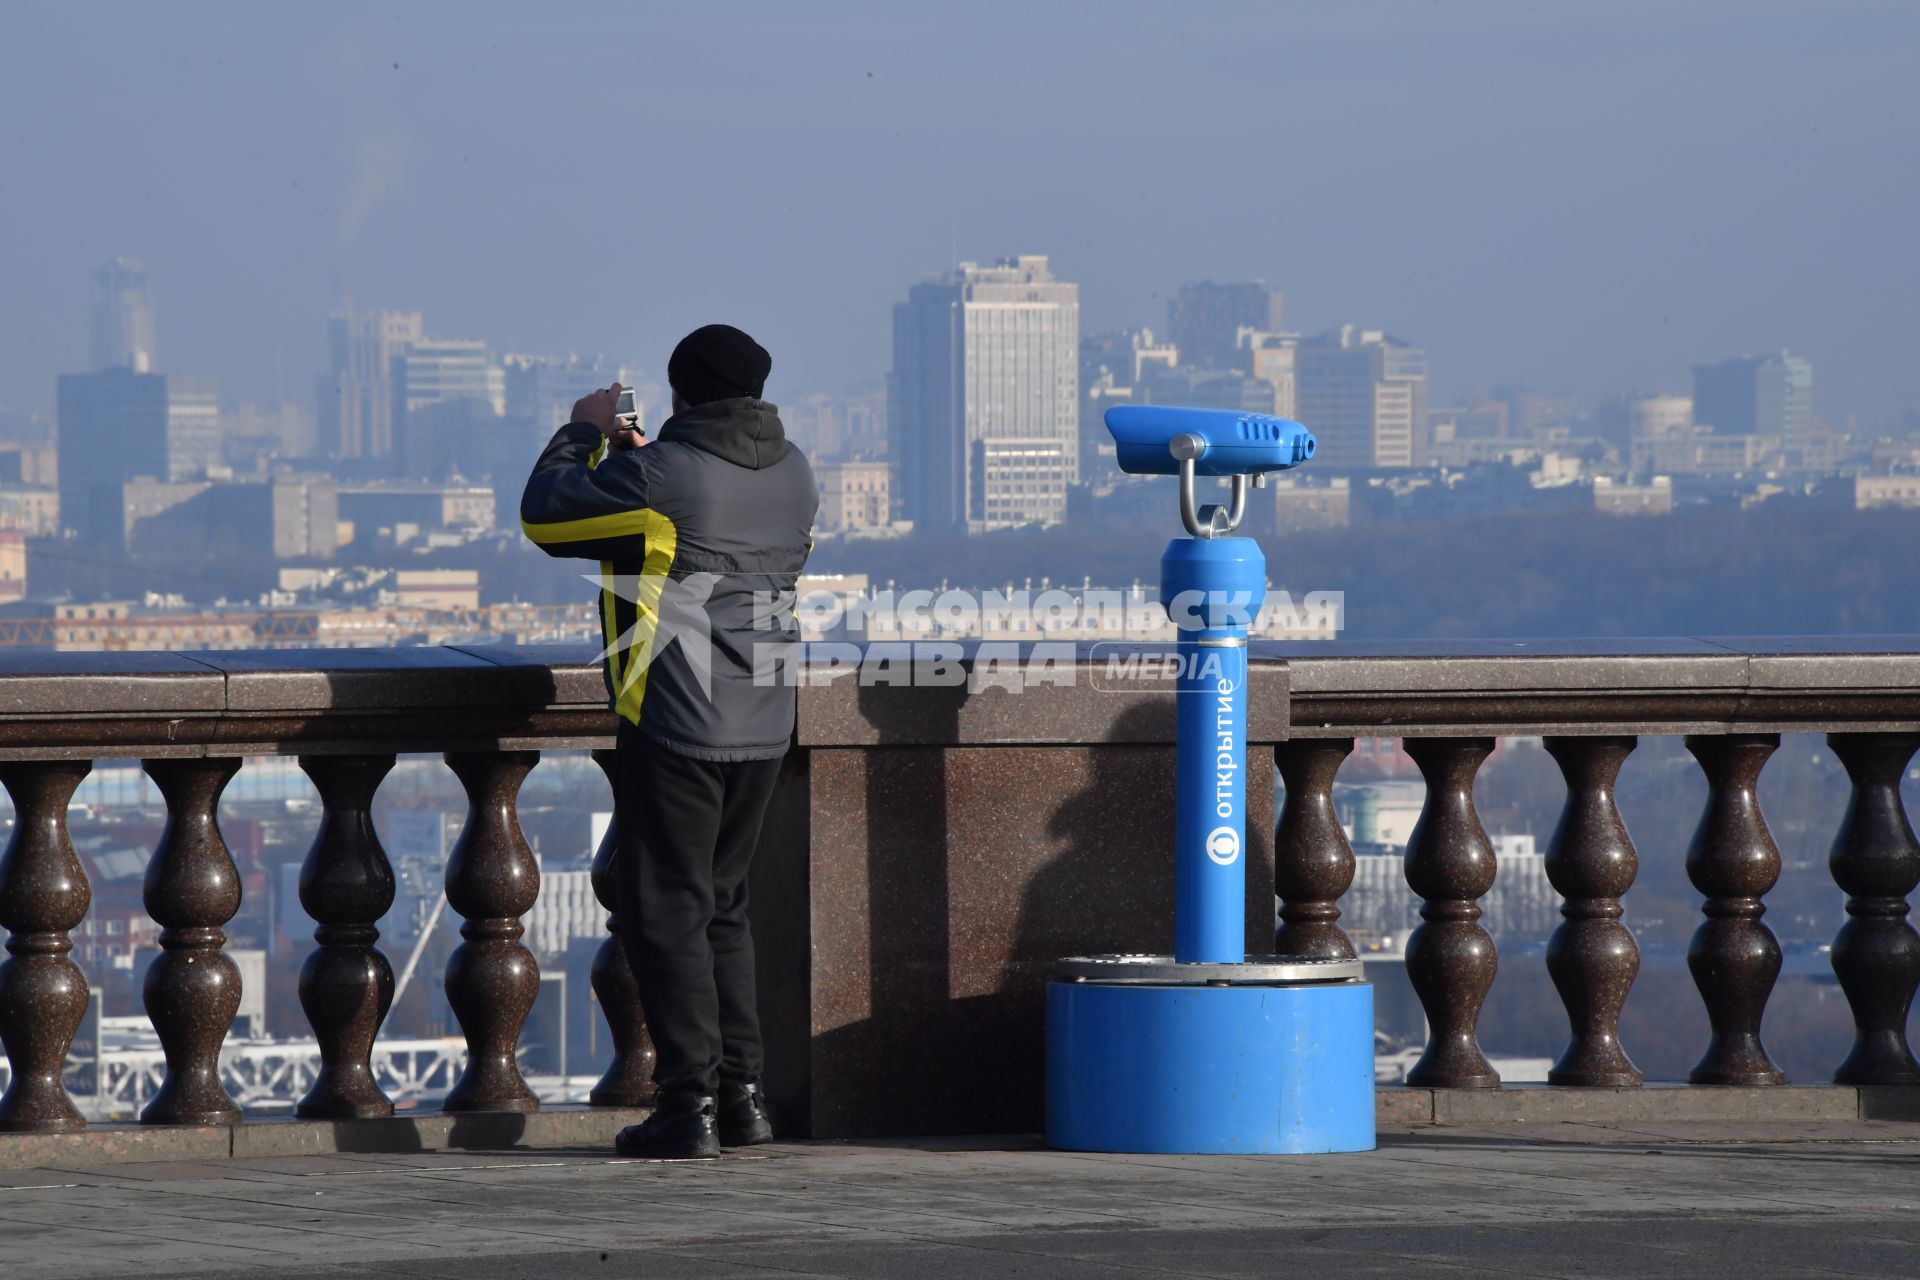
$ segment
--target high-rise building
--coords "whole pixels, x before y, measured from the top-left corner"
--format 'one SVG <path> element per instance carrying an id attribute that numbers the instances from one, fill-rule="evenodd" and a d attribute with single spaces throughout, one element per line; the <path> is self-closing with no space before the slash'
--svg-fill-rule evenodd
<path id="1" fill-rule="evenodd" d="M 840 446 L 842 453 L 855 458 L 874 458 L 887 456 L 890 441 L 887 424 L 888 398 L 885 385 L 867 387 L 849 395 L 842 404 L 844 415 L 844 435 Z"/>
<path id="2" fill-rule="evenodd" d="M 1629 405 L 1629 432 L 1632 440 L 1664 438 L 1690 434 L 1693 426 L 1693 402 L 1690 397 L 1670 395 L 1654 395 L 1634 398 Z"/>
<path id="3" fill-rule="evenodd" d="M 506 373 L 481 341 L 420 338 L 394 357 L 392 369 L 393 416 L 396 448 L 402 474 L 410 478 L 462 476 L 474 478 L 491 474 L 495 464 L 507 461 L 504 420 Z"/>
<path id="4" fill-rule="evenodd" d="M 1045 256 L 1022 256 L 987 267 L 965 262 L 944 280 L 916 285 L 894 310 L 893 361 L 888 419 L 900 517 L 923 529 L 980 531 L 1017 524 L 1058 522 L 1065 516 L 1067 488 L 1077 479 L 1079 459 L 1078 286 L 1053 279 Z"/>
<path id="5" fill-rule="evenodd" d="M 817 466 L 825 460 L 838 458 L 843 429 L 835 398 L 823 393 L 816 393 L 796 399 L 790 399 L 780 405 L 779 414 L 788 440 L 796 447 L 802 449 Z"/>
<path id="6" fill-rule="evenodd" d="M 1229 410 L 1234 412 L 1267 415 L 1275 412 L 1277 396 L 1272 384 L 1235 369 L 1206 369 L 1184 365 L 1176 368 L 1148 373 L 1136 389 L 1137 398 L 1149 403 Z"/>
<path id="7" fill-rule="evenodd" d="M 1241 343 L 1241 331 L 1276 332 L 1283 328 L 1284 296 L 1261 281 L 1226 283 L 1204 281 L 1185 284 L 1168 302 L 1169 334 L 1184 363 L 1206 369 L 1236 369 L 1251 373 L 1249 350 Z"/>
<path id="8" fill-rule="evenodd" d="M 1106 410 L 1114 405 L 1129 402 L 1134 398 L 1129 337 L 1127 333 L 1105 333 L 1086 336 L 1080 343 L 1079 387 L 1081 398 L 1079 480 L 1104 491 L 1120 478 L 1112 445 L 1102 424 Z"/>
<path id="9" fill-rule="evenodd" d="M 631 369 L 600 356 L 589 358 L 573 355 L 546 357 L 512 353 L 501 358 L 504 372 L 504 416 L 528 427 L 542 446 L 557 429 L 569 421 L 573 404 L 584 396 L 616 382 L 628 387 L 634 384 Z M 640 426 L 647 425 L 643 414 Z"/>
<path id="10" fill-rule="evenodd" d="M 1493 388 L 1489 398 L 1505 406 L 1507 422 L 1506 438 L 1531 441 L 1537 432 L 1547 425 L 1552 413 L 1547 398 L 1523 386 L 1509 384 Z"/>
<path id="11" fill-rule="evenodd" d="M 1290 333 L 1248 331 L 1243 334 L 1246 357 L 1249 362 L 1248 371 L 1253 378 L 1268 383 L 1273 389 L 1273 405 L 1269 411 L 1279 417 L 1293 419 L 1297 412 L 1297 352 L 1299 335 Z"/>
<path id="12" fill-rule="evenodd" d="M 119 489 L 138 476 L 167 484 L 202 479 L 220 464 L 221 429 L 217 381 L 139 373 L 123 365 L 96 373 L 63 375 L 57 380 L 59 492 L 62 524 L 86 538 L 111 545 L 121 537 Z"/>
<path id="13" fill-rule="evenodd" d="M 1143 381 L 1180 367 L 1179 351 L 1173 344 L 1157 341 L 1152 330 L 1143 328 L 1090 335 L 1081 340 L 1079 351 L 1079 379 L 1083 396 L 1091 387 L 1100 386 L 1125 390 L 1139 386 Z"/>
<path id="14" fill-rule="evenodd" d="M 1179 349 L 1175 343 L 1157 341 L 1151 329 L 1142 328 L 1130 334 L 1132 384 L 1136 385 L 1157 372 L 1174 369 L 1180 364 Z"/>
<path id="15" fill-rule="evenodd" d="M 335 487 L 329 481 L 278 475 L 272 479 L 235 482 L 134 480 L 120 487 L 123 544 L 132 550 L 157 545 L 178 549 L 193 548 L 212 553 L 257 555 L 270 552 L 275 559 L 324 558 L 335 553 L 339 516 Z"/>
<path id="16" fill-rule="evenodd" d="M 1057 438 L 1012 437 L 983 437 L 972 446 L 971 466 L 982 499 L 967 525 L 974 532 L 1032 524 L 1055 524 L 1066 518 L 1067 494 L 1078 474 L 1078 442 Z"/>
<path id="17" fill-rule="evenodd" d="M 320 377 L 317 395 L 320 446 L 340 459 L 384 458 L 394 452 L 393 359 L 424 338 L 421 313 L 379 311 L 360 313 L 349 311 L 329 317 L 330 369 Z"/>
<path id="18" fill-rule="evenodd" d="M 1297 418 L 1311 429 L 1318 440 L 1317 467 L 1407 467 L 1420 461 L 1419 435 L 1424 429 L 1427 398 L 1427 361 L 1425 352 L 1377 330 L 1364 330 L 1349 324 L 1300 343 L 1297 352 Z"/>
<path id="19" fill-rule="evenodd" d="M 483 341 L 419 338 L 405 352 L 396 357 L 392 373 L 395 420 L 438 405 L 460 402 L 483 402 L 495 417 L 506 413 L 506 380 L 504 368 L 494 360 Z"/>
<path id="20" fill-rule="evenodd" d="M 154 370 L 155 312 L 149 293 L 147 271 L 138 261 L 121 257 L 95 270 L 91 302 L 91 339 L 92 367 L 96 370 L 124 368 L 146 374 Z"/>
<path id="21" fill-rule="evenodd" d="M 1113 440 L 1103 425 L 1105 411 L 1115 405 L 1140 401 L 1146 397 L 1145 383 L 1179 368 L 1179 351 L 1172 343 L 1157 340 L 1152 330 L 1145 328 L 1088 335 L 1080 344 L 1081 439 L 1078 482 L 1104 490 L 1120 479 Z"/>
<path id="22" fill-rule="evenodd" d="M 172 481 L 202 478 L 223 467 L 223 430 L 218 379 L 167 375 L 167 467 L 160 477 Z"/>
<path id="23" fill-rule="evenodd" d="M 228 457 L 238 471 L 267 470 L 275 460 L 311 458 L 318 452 L 317 426 L 314 405 L 304 402 L 291 401 L 273 405 L 243 401 L 223 415 L 223 435 Z"/>
<path id="24" fill-rule="evenodd" d="M 86 541 L 110 544 L 114 541 L 117 490 L 126 480 L 142 475 L 158 479 L 166 475 L 167 390 L 164 376 L 118 367 L 97 373 L 62 375 L 57 379 L 58 465 L 61 521 Z M 99 498 L 100 519 L 94 519 L 95 496 Z"/>
<path id="25" fill-rule="evenodd" d="M 891 522 L 890 467 L 882 460 L 857 460 L 817 463 L 814 468 L 820 491 L 820 506 L 815 528 L 821 533 L 832 534 L 881 529 Z"/>
<path id="26" fill-rule="evenodd" d="M 505 417 L 500 423 L 479 422 L 480 435 L 467 444 L 485 447 L 486 457 L 469 457 L 457 468 L 427 466 L 424 473 L 439 476 L 460 475 L 469 477 L 492 476 L 497 516 L 511 529 L 518 529 L 518 499 L 528 471 L 556 430 L 569 421 L 573 404 L 584 396 L 616 382 L 631 387 L 635 379 L 629 368 L 600 357 L 511 354 L 502 357 Z M 644 430 L 649 424 L 645 397 L 638 397 L 639 424 Z"/>
<path id="27" fill-rule="evenodd" d="M 783 402 L 777 410 L 790 440 L 816 462 L 857 461 L 884 458 L 889 452 L 886 425 L 887 393 L 884 384 L 843 397 L 818 393 Z"/>
<path id="28" fill-rule="evenodd" d="M 1806 440 L 1813 427 L 1813 371 L 1809 361 L 1782 351 L 1776 355 L 1734 358 L 1693 368 L 1693 420 L 1715 434 L 1773 436 L 1786 444 Z"/>

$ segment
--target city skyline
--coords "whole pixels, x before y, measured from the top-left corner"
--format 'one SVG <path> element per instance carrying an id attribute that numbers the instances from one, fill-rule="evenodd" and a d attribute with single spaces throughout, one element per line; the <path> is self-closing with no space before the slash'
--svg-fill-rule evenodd
<path id="1" fill-rule="evenodd" d="M 319 414 L 313 456 L 347 459 L 404 452 L 393 400 L 396 375 L 388 366 L 396 357 L 445 347 L 470 362 L 485 360 L 471 375 L 490 380 L 481 398 L 494 402 L 494 416 L 516 416 L 505 382 L 531 364 L 559 366 L 578 395 L 590 389 L 580 371 L 625 379 L 625 384 L 662 390 L 665 370 L 609 358 L 604 348 L 588 354 L 538 342 L 504 346 L 455 322 L 423 327 L 431 307 L 355 310 L 349 305 L 324 314 L 317 325 L 328 341 L 307 396 L 300 394 L 303 379 L 276 369 L 281 399 L 256 399 L 238 391 L 220 396 L 221 411 L 244 414 L 300 405 Z M 1740 352 L 1675 353 L 1672 378 L 1657 386 L 1602 384 L 1591 394 L 1575 394 L 1510 376 L 1432 392 L 1426 341 L 1410 342 L 1395 332 L 1346 317 L 1328 324 L 1272 333 L 1241 325 L 1240 343 L 1248 347 L 1240 372 L 1288 387 L 1273 411 L 1289 417 L 1296 347 L 1379 344 L 1411 350 L 1427 388 L 1415 421 L 1427 406 L 1517 395 L 1590 407 L 1612 398 L 1691 400 L 1708 372 L 1768 371 L 1793 383 L 1786 400 L 1776 386 L 1774 412 L 1789 437 L 1824 425 L 1845 433 L 1849 426 L 1814 408 L 1810 360 L 1781 343 Z M 66 376 L 120 368 L 187 379 L 225 390 L 235 385 L 228 374 L 185 369 L 154 358 L 155 332 L 165 330 L 164 314 L 147 295 L 149 273 L 137 259 L 103 258 L 88 273 L 96 283 L 91 320 L 93 358 L 52 376 L 49 388 Z M 98 285 L 115 271 L 130 270 L 138 275 L 144 340 L 128 358 L 100 364 L 103 315 Z M 883 366 L 840 386 L 794 387 L 784 399 L 797 406 L 826 397 L 845 401 L 878 394 L 898 371 L 897 350 Z M 1158 359 L 1173 359 L 1163 373 L 1178 368 L 1224 373 L 1218 353 L 1204 347 L 1200 357 L 1168 337 L 1136 355 L 1158 369 Z M 1145 339 L 1171 332 L 1171 313 L 1105 329 L 1078 322 L 1078 340 Z M 1186 280 L 1167 299 L 1169 309 L 1194 290 L 1267 289 L 1265 280 Z M 1920 404 L 1897 411 L 1885 424 L 1855 424 L 1862 439 L 1909 431 Z M 970 260 L 947 270 L 923 273 L 906 291 L 944 288 L 979 266 Z M 985 256 L 987 268 L 1028 261 L 1049 262 L 1051 255 L 1020 252 Z M 57 397 L 28 407 L 56 422 Z M 1822 409 L 1837 395 L 1824 377 L 1818 403 Z M 1401 451 L 1411 461 L 1383 465 L 1422 465 L 1420 456 Z M 1285 350 L 1262 351 L 1263 344 L 1277 339 Z M 1272 289 L 1276 316 L 1282 291 Z M 23 407 L 0 400 L 0 411 Z M 1752 393 L 1745 421 L 1752 427 Z M 900 307 L 898 287 L 889 305 Z M 1274 354 L 1287 359 L 1266 365 Z"/>
<path id="2" fill-rule="evenodd" d="M 86 368 L 85 273 L 115 253 L 140 258 L 150 270 L 165 368 L 219 377 L 236 401 L 267 402 L 325 368 L 322 316 L 341 307 L 426 310 L 497 350 L 617 351 L 655 370 L 679 332 L 721 315 L 758 334 L 775 354 L 775 400 L 875 379 L 886 369 L 886 308 L 903 281 L 1010 252 L 1044 252 L 1083 288 L 1084 332 L 1158 323 L 1170 294 L 1188 280 L 1265 278 L 1288 294 L 1290 327 L 1311 333 L 1354 320 L 1405 334 L 1431 353 L 1441 402 L 1502 382 L 1591 397 L 1612 389 L 1685 391 L 1690 361 L 1789 348 L 1821 366 L 1823 414 L 1882 430 L 1920 398 L 1920 375 L 1901 356 L 1914 321 L 1915 263 L 1895 252 L 1917 201 L 1898 122 L 1920 114 L 1909 66 L 1920 17 L 1889 4 L 1621 6 L 1581 13 L 1469 2 L 1440 15 L 1407 5 L 1360 13 L 1223 6 L 1221 22 L 1191 25 L 1142 7 L 1096 23 L 1063 11 L 1021 10 L 1022 45 L 1003 45 L 991 13 L 969 26 L 859 6 L 739 9 L 753 21 L 581 6 L 524 28 L 479 5 L 459 23 L 352 7 L 209 24 L 184 11 L 115 10 L 105 24 L 58 9 L 19 15 L 0 80 L 0 117 L 30 120 L 60 49 L 84 47 L 120 68 L 59 130 L 0 135 L 0 167 L 21 190 L 50 193 L 0 211 L 13 306 L 0 329 L 0 403 L 50 409 L 54 374 Z M 749 81 L 737 98 L 695 116 L 701 59 L 666 56 L 722 37 Z M 568 71 L 584 49 L 633 48 L 644 71 L 583 87 Z M 717 211 L 674 190 L 741 191 L 742 158 L 752 194 Z M 487 71 L 511 56 L 517 92 L 499 95 Z M 1164 60 L 1144 28 L 1183 45 Z M 588 172 L 600 199 L 571 195 Z"/>
<path id="3" fill-rule="evenodd" d="M 1047 438 L 1051 488 L 1109 479 L 1099 468 L 1101 405 L 1131 398 L 1310 419 L 1325 440 L 1321 466 L 1410 468 L 1492 461 L 1515 441 L 1540 442 L 1542 428 L 1585 425 L 1636 473 L 1655 454 L 1639 446 L 1738 437 L 1748 441 L 1744 471 L 1781 446 L 1794 451 L 1790 470 L 1829 470 L 1876 435 L 1849 436 L 1815 412 L 1813 362 L 1786 349 L 1691 364 L 1692 395 L 1632 388 L 1590 400 L 1544 395 L 1520 383 L 1477 388 L 1456 405 L 1435 405 L 1426 349 L 1385 330 L 1348 322 L 1307 335 L 1282 327 L 1283 295 L 1262 281 L 1189 281 L 1169 299 L 1164 341 L 1146 326 L 1090 334 L 1079 325 L 1079 285 L 1051 272 L 1048 255 L 1018 254 L 984 266 L 971 262 L 909 287 L 906 302 L 895 301 L 892 365 L 885 375 L 834 397 L 818 391 L 792 401 L 799 437 L 828 460 L 890 455 L 904 473 L 895 494 L 905 506 L 925 507 L 933 486 L 954 485 L 953 513 L 984 500 L 967 447 L 992 439 Z M 638 389 L 643 417 L 665 415 L 665 389 L 634 366 L 606 357 L 499 350 L 483 340 L 428 333 L 422 311 L 338 311 L 327 317 L 331 367 L 314 379 L 314 399 L 267 405 L 221 397 L 221 380 L 155 366 L 156 317 L 142 263 L 117 257 L 94 271 L 92 369 L 58 376 L 62 401 L 72 381 L 102 375 L 150 377 L 191 398 L 175 410 L 162 466 L 119 465 L 172 480 L 229 474 L 234 435 L 279 441 L 254 460 L 263 473 L 277 464 L 331 462 L 349 477 L 441 478 L 490 473 L 563 423 L 572 399 L 615 381 Z M 1042 512 L 1013 503 L 999 519 L 964 518 L 977 529 L 1054 520 L 1064 512 L 1064 487 Z M 862 401 L 901 421 L 849 432 L 838 419 Z M 77 461 L 100 447 L 66 441 L 61 450 Z M 1918 410 L 1907 413 L 1888 438 L 1912 433 Z M 171 440 L 184 430 L 197 444 L 184 451 Z M 485 447 L 456 454 L 454 443 L 476 439 Z M 1683 461 L 1666 461 L 1654 469 L 1693 469 Z M 131 281 L 131 301 L 112 284 Z"/>
<path id="4" fill-rule="evenodd" d="M 1322 443 L 1314 476 L 1281 483 L 1272 498 L 1275 528 L 1340 527 L 1355 517 L 1348 472 L 1431 472 L 1469 481 L 1454 511 L 1537 505 L 1536 495 L 1591 493 L 1594 508 L 1614 514 L 1670 515 L 1676 475 L 1693 484 L 1691 499 L 1765 501 L 1784 476 L 1808 477 L 1808 492 L 1850 484 L 1855 506 L 1914 505 L 1907 478 L 1920 462 L 1920 443 L 1858 439 L 1830 430 L 1815 414 L 1813 363 L 1788 351 L 1693 364 L 1693 396 L 1628 394 L 1586 405 L 1504 385 L 1447 406 L 1432 405 L 1428 352 L 1396 335 L 1350 323 L 1307 336 L 1284 327 L 1284 295 L 1263 281 L 1188 282 L 1168 300 L 1165 341 L 1146 328 L 1088 335 L 1079 328 L 1079 284 L 1053 274 L 1047 255 L 1020 254 L 984 265 L 966 261 L 895 302 L 892 366 L 879 393 L 801 399 L 788 431 L 813 456 L 823 497 L 820 537 L 975 534 L 1088 520 L 1125 490 L 1099 421 L 1111 403 L 1176 404 L 1305 419 Z M 270 524 L 275 558 L 330 557 L 367 528 L 398 546 L 445 522 L 402 520 L 414 533 L 350 518 L 335 497 L 358 486 L 482 486 L 491 508 L 484 520 L 443 526 L 425 545 L 456 545 L 512 520 L 513 495 L 531 458 L 581 395 L 614 381 L 637 386 L 642 419 L 664 412 L 662 388 L 607 357 L 496 352 L 484 341 L 429 333 L 422 311 L 336 312 L 327 318 L 331 367 L 314 382 L 317 404 L 222 407 L 218 380 L 154 369 L 156 316 L 141 263 L 119 257 L 94 273 L 94 371 L 59 376 L 58 494 L 39 493 L 23 440 L 13 440 L 15 484 L 0 476 L 0 526 L 39 534 L 65 528 L 96 548 L 127 548 L 156 535 L 203 547 Z M 1386 492 L 1418 511 L 1433 475 L 1390 484 Z M 1526 467 L 1525 490 L 1502 477 Z"/>

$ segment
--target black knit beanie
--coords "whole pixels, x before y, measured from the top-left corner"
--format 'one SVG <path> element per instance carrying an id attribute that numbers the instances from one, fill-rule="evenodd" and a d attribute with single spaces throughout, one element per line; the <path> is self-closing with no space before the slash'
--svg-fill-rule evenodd
<path id="1" fill-rule="evenodd" d="M 669 361 L 667 371 L 670 385 L 689 406 L 738 397 L 761 397 L 771 366 L 771 356 L 745 332 L 726 324 L 711 324 L 695 330 L 678 343 Z"/>

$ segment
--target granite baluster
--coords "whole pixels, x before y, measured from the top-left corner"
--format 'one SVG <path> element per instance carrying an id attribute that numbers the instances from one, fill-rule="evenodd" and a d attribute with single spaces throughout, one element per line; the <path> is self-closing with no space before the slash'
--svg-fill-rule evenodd
<path id="1" fill-rule="evenodd" d="M 1410 887 L 1423 901 L 1420 911 L 1423 922 L 1409 937 L 1405 957 L 1408 977 L 1426 1013 L 1431 1033 L 1423 1054 L 1405 1078 L 1410 1086 L 1492 1089 L 1501 1080 L 1480 1049 L 1476 1036 L 1478 1017 L 1497 970 L 1497 954 L 1492 938 L 1478 922 L 1481 912 L 1477 900 L 1492 888 L 1497 873 L 1494 851 L 1473 805 L 1472 785 L 1479 766 L 1495 748 L 1492 738 L 1427 738 L 1406 740 L 1406 749 L 1420 769 L 1427 787 L 1425 802 L 1407 846 L 1404 869 Z"/>
<path id="2" fill-rule="evenodd" d="M 242 764 L 236 757 L 148 759 L 144 767 L 166 800 L 167 821 L 159 846 L 146 871 L 143 897 L 148 914 L 160 925 L 160 952 L 147 972 L 143 987 L 144 1006 L 165 1054 L 165 1079 L 139 1117 L 146 1124 L 230 1124 L 240 1120 L 240 1111 L 227 1094 L 218 1072 L 218 1054 L 240 1005 L 241 981 L 237 967 L 225 953 L 224 925 L 239 911 L 242 889 L 238 871 L 219 831 L 216 812 L 221 793 Z"/>
<path id="3" fill-rule="evenodd" d="M 1545 961 L 1567 1012 L 1572 1039 L 1547 1076 L 1550 1084 L 1574 1086 L 1639 1086 L 1644 1079 L 1619 1042 L 1619 1015 L 1638 972 L 1640 955 L 1632 933 L 1622 922 L 1622 897 L 1631 888 L 1637 871 L 1637 854 L 1613 796 L 1619 771 L 1637 743 L 1632 736 L 1548 737 L 1544 745 L 1561 769 L 1567 788 L 1565 805 L 1549 843 L 1544 867 L 1554 888 L 1564 897 L 1563 920 L 1551 936 Z"/>
<path id="4" fill-rule="evenodd" d="M 1856 1034 L 1852 1049 L 1835 1073 L 1835 1083 L 1854 1085 L 1920 1084 L 1920 1067 L 1906 1038 L 1906 1026 L 1920 976 L 1920 937 L 1908 921 L 1908 898 L 1920 880 L 1920 850 L 1899 793 L 1902 777 L 1920 742 L 1920 733 L 1833 733 L 1826 739 L 1846 768 L 1852 784 L 1847 810 L 1830 850 L 1829 867 L 1836 884 L 1847 894 L 1847 918 L 1833 944 L 1830 963 L 1853 1012 Z"/>
<path id="5" fill-rule="evenodd" d="M 1285 803 L 1276 829 L 1274 850 L 1276 891 L 1282 902 L 1274 949 L 1280 955 L 1317 958 L 1352 958 L 1357 954 L 1351 940 L 1339 926 L 1339 900 L 1351 886 L 1355 871 L 1354 855 L 1333 806 L 1332 787 L 1337 770 L 1353 749 L 1353 739 L 1297 739 L 1275 746 L 1275 759 L 1285 787 Z"/>
<path id="6" fill-rule="evenodd" d="M 445 973 L 445 990 L 468 1044 L 468 1065 L 441 1105 L 445 1111 L 535 1111 L 540 1104 L 520 1073 L 515 1053 L 520 1032 L 538 994 L 539 972 L 534 956 L 520 941 L 524 930 L 519 918 L 533 907 L 539 888 L 538 867 L 517 823 L 516 798 L 521 783 L 538 762 L 538 753 L 529 751 L 446 752 L 445 761 L 463 784 L 469 802 L 466 823 L 449 857 L 445 878 L 448 903 L 463 919 L 462 942 L 450 956 Z"/>
<path id="7" fill-rule="evenodd" d="M 1771 930 L 1762 922 L 1764 894 L 1776 883 L 1781 867 L 1780 854 L 1767 827 L 1757 797 L 1758 779 L 1766 761 L 1779 745 L 1779 734 L 1689 735 L 1684 741 L 1706 775 L 1709 798 L 1685 859 L 1689 879 L 1704 896 L 1703 920 L 1689 945 L 1688 966 L 1703 999 L 1712 1029 L 1708 1049 L 1688 1077 L 1692 1083 L 1718 1085 L 1770 1085 L 1784 1083 L 1784 1074 L 1766 1054 L 1760 1034 L 1765 1005 L 1781 968 L 1782 952 Z"/>
<path id="8" fill-rule="evenodd" d="M 301 870 L 299 890 L 302 906 L 316 923 L 314 937 L 319 946 L 307 958 L 299 978 L 299 999 L 321 1049 L 322 1068 L 295 1113 L 306 1118 L 366 1118 L 392 1115 L 394 1106 L 375 1079 L 370 1060 L 375 1040 L 391 1006 L 395 978 L 388 958 L 377 948 L 378 922 L 394 904 L 395 877 L 372 821 L 371 807 L 379 786 L 396 761 L 393 755 L 302 756 L 299 763 L 319 792 L 323 806 L 322 822 Z"/>
<path id="9" fill-rule="evenodd" d="M 85 976 L 71 958 L 70 931 L 85 918 L 92 894 L 69 835 L 65 816 L 70 798 L 91 767 L 86 760 L 0 763 L 0 780 L 14 804 L 13 829 L 0 863 L 0 925 L 9 931 L 7 960 L 0 967 L 0 1034 L 10 1066 L 10 1082 L 0 1102 L 0 1130 L 19 1132 L 65 1132 L 84 1128 L 85 1122 L 63 1087 L 61 1073 L 72 1041 L 85 1017 L 90 997 Z"/>

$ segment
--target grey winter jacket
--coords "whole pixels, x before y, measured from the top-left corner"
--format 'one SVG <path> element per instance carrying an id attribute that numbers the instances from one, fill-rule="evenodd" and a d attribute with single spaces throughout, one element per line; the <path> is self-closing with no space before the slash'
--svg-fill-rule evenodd
<path id="1" fill-rule="evenodd" d="M 750 397 L 703 403 L 669 419 L 646 446 L 610 456 L 596 427 L 578 422 L 559 429 L 534 467 L 521 500 L 521 520 L 526 535 L 550 555 L 598 560 L 606 674 L 612 707 L 658 744 L 689 756 L 715 762 L 775 758 L 786 750 L 793 730 L 794 692 L 781 666 L 798 638 L 793 612 L 796 579 L 809 555 L 818 493 L 808 460 L 787 441 L 775 405 Z"/>

